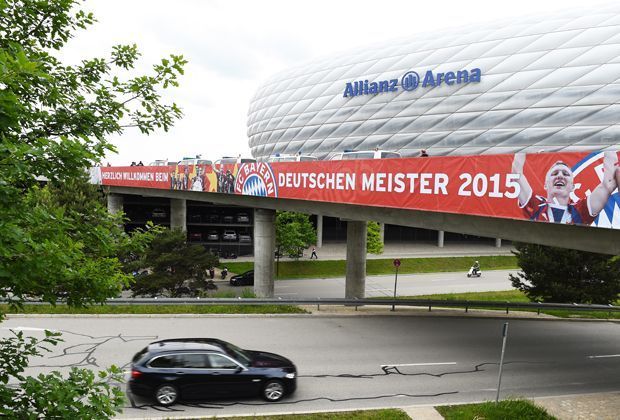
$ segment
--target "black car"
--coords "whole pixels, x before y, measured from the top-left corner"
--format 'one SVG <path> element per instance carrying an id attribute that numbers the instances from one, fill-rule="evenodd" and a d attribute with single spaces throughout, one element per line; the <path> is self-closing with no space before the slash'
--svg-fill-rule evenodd
<path id="1" fill-rule="evenodd" d="M 208 338 L 184 338 L 158 341 L 150 344 L 133 357 L 131 365 L 131 377 L 128 382 L 128 389 L 133 394 L 152 398 L 160 405 L 169 406 L 180 400 L 209 400 L 234 396 L 249 396 L 260 395 L 266 400 L 272 402 L 278 401 L 295 390 L 297 373 L 295 365 L 287 358 L 271 353 L 241 349 L 230 343 L 218 339 Z"/>
<path id="2" fill-rule="evenodd" d="M 254 272 L 252 269 L 241 274 L 233 276 L 230 278 L 229 282 L 231 286 L 254 285 Z"/>

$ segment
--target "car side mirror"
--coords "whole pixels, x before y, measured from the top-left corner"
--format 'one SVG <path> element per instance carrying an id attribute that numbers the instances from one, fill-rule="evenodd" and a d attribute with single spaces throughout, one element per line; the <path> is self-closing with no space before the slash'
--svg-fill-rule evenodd
<path id="1" fill-rule="evenodd" d="M 244 369 L 240 366 L 238 366 L 235 371 L 236 374 L 241 373 L 243 370 Z"/>

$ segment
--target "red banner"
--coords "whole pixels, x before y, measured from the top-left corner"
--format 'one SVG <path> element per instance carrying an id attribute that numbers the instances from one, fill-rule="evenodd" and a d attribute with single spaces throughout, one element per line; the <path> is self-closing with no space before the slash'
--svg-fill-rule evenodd
<path id="1" fill-rule="evenodd" d="M 617 188 L 620 177 L 617 152 L 596 152 L 592 153 L 551 153 L 504 155 L 463 156 L 362 160 L 275 163 L 245 163 L 238 165 L 147 167 L 102 167 L 100 177 L 102 185 L 174 189 L 228 193 L 409 209 L 587 225 L 620 228 L 620 202 Z"/>

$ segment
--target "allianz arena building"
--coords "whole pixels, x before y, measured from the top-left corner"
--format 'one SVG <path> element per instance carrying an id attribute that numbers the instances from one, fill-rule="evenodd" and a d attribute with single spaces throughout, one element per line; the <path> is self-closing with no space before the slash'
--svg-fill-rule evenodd
<path id="1" fill-rule="evenodd" d="M 349 149 L 364 150 L 376 148 L 399 152 L 405 156 L 415 156 L 424 148 L 431 155 L 457 155 L 620 148 L 620 4 L 585 10 L 562 11 L 546 16 L 532 16 L 418 35 L 316 60 L 277 74 L 260 86 L 251 102 L 248 115 L 248 137 L 252 154 L 261 161 L 276 153 L 303 153 L 325 158 L 332 153 Z"/>

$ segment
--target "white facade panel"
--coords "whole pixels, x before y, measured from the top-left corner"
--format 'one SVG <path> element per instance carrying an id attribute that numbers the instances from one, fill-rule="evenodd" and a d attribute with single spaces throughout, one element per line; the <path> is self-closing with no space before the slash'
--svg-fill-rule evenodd
<path id="1" fill-rule="evenodd" d="M 259 88 L 249 107 L 248 118 L 249 145 L 254 156 L 262 160 L 273 154 L 301 152 L 323 158 L 334 152 L 350 149 L 370 149 L 375 147 L 397 151 L 406 156 L 415 155 L 423 148 L 433 155 L 456 154 L 480 154 L 620 148 L 620 5 L 612 4 L 594 9 L 565 11 L 546 16 L 533 16 L 413 36 L 334 56 L 321 58 L 275 75 Z M 434 82 L 443 73 L 438 87 L 423 83 L 428 71 L 432 72 Z M 480 79 L 469 79 L 473 69 L 480 69 Z M 405 80 L 404 74 L 416 71 L 420 79 L 413 75 Z"/>

